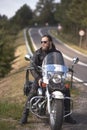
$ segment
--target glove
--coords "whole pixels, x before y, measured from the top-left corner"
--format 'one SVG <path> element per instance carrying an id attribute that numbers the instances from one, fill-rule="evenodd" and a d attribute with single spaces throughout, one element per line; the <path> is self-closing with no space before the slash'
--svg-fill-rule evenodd
<path id="1" fill-rule="evenodd" d="M 40 85 L 41 87 L 42 81 L 41 77 L 38 81 L 39 87 Z"/>

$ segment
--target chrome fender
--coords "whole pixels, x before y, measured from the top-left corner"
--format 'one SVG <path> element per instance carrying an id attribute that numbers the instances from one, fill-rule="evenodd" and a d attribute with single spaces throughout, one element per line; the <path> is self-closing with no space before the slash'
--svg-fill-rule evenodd
<path id="1" fill-rule="evenodd" d="M 64 99 L 64 96 L 62 92 L 58 91 L 54 91 L 53 93 L 52 91 L 52 98 L 59 99 Z"/>

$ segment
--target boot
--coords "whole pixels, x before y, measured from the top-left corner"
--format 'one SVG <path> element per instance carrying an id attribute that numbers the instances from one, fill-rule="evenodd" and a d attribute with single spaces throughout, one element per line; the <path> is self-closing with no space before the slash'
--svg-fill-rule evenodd
<path id="1" fill-rule="evenodd" d="M 26 102 L 25 105 L 25 106 L 22 118 L 21 117 L 20 124 L 22 125 L 27 123 L 27 121 L 29 113 L 29 102 L 32 97 L 36 94 L 36 89 L 38 88 L 34 85 L 36 85 L 36 83 L 34 83 L 31 89 Z"/>
<path id="2" fill-rule="evenodd" d="M 22 125 L 27 123 L 27 121 L 29 113 L 29 109 L 25 109 L 27 110 L 24 110 L 22 117 L 20 121 L 21 126 Z"/>

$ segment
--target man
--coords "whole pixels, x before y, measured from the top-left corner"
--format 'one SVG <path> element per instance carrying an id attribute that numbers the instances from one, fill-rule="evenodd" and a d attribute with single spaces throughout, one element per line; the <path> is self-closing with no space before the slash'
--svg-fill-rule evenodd
<path id="1" fill-rule="evenodd" d="M 36 95 L 36 91 L 37 91 L 39 84 L 40 86 L 42 76 L 41 72 L 40 72 L 36 69 L 35 65 L 40 66 L 42 65 L 42 62 L 44 58 L 47 54 L 51 52 L 55 52 L 57 51 L 61 57 L 63 62 L 64 65 L 64 62 L 63 57 L 61 53 L 61 52 L 56 49 L 54 43 L 53 45 L 52 37 L 49 35 L 44 35 L 41 39 L 41 48 L 36 51 L 33 56 L 32 59 L 33 62 L 31 64 L 32 68 L 33 66 L 34 68 L 31 72 L 33 76 L 35 79 L 34 84 L 33 82 L 32 87 L 31 89 L 27 100 L 24 108 L 23 115 L 21 119 L 21 122 L 19 123 L 23 124 L 27 123 L 27 119 L 29 114 L 29 108 L 27 107 L 31 98 L 35 95 Z M 71 101 L 67 100 L 64 102 L 65 106 L 65 110 L 69 112 L 65 114 L 68 114 L 70 111 L 70 102 Z M 69 123 L 75 124 L 77 122 L 70 116 L 69 116 L 65 118 L 65 121 Z M 68 88 L 65 93 L 64 92 L 65 96 L 71 97 L 70 96 L 70 92 Z"/>

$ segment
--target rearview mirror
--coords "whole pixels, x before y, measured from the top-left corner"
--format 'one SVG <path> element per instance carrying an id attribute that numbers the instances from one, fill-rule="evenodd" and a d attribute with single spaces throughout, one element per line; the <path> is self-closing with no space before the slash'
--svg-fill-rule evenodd
<path id="1" fill-rule="evenodd" d="M 73 58 L 73 64 L 77 64 L 79 62 L 79 58 L 78 57 L 74 57 L 76 58 Z"/>
<path id="2" fill-rule="evenodd" d="M 26 60 L 30 61 L 31 57 L 30 54 L 26 54 L 25 57 Z"/>

